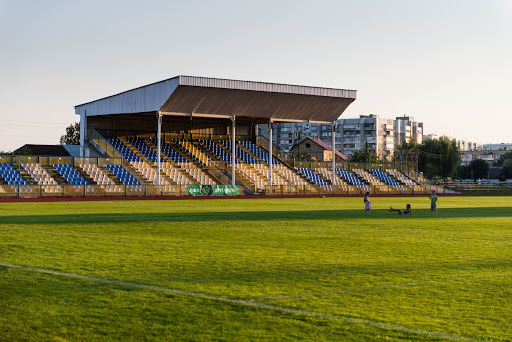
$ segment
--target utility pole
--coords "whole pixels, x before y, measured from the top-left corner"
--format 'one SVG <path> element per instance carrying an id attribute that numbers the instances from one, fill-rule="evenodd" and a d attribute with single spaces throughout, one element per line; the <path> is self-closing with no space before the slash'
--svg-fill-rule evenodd
<path id="1" fill-rule="evenodd" d="M 297 134 L 298 138 L 298 159 L 301 160 L 301 134 L 302 130 L 298 130 L 300 131 L 293 132 Z"/>
<path id="2" fill-rule="evenodd" d="M 368 143 L 366 140 L 365 145 L 365 151 L 367 162 L 368 164 L 369 162 L 369 158 L 368 147 Z"/>

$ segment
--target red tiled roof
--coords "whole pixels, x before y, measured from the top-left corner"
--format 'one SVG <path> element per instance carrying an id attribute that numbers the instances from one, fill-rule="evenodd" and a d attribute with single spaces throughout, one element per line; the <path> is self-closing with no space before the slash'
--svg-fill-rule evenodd
<path id="1" fill-rule="evenodd" d="M 308 136 L 304 138 L 298 143 L 301 143 L 306 140 L 308 139 L 315 143 L 321 147 L 325 150 L 332 151 L 332 147 L 323 141 L 315 138 Z M 337 150 L 335 150 L 335 152 L 336 156 L 345 161 L 349 160 L 348 159 L 346 156 Z"/>

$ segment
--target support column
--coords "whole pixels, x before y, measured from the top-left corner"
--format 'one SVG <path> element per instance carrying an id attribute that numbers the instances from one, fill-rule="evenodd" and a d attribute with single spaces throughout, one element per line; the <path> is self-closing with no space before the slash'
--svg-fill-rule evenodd
<path id="1" fill-rule="evenodd" d="M 236 144 L 235 137 L 236 139 L 235 132 L 235 116 L 232 116 L 232 146 L 231 150 L 232 156 L 232 184 L 233 186 L 236 185 L 235 173 L 236 153 Z"/>
<path id="2" fill-rule="evenodd" d="M 336 157 L 335 150 L 336 152 L 335 146 L 336 138 L 335 140 L 336 122 L 333 122 L 332 127 L 332 177 L 333 195 L 335 192 L 335 155 Z"/>
<path id="3" fill-rule="evenodd" d="M 160 111 L 158 111 L 157 114 L 158 123 L 157 126 L 157 159 L 158 179 L 157 183 L 160 187 L 161 183 L 161 133 L 162 115 Z"/>
<path id="4" fill-rule="evenodd" d="M 269 124 L 269 145 L 268 149 L 269 153 L 269 186 L 272 186 L 273 184 L 272 170 L 273 162 L 272 164 L 273 158 L 273 153 L 272 155 L 273 147 L 273 138 L 272 125 L 272 121 L 270 121 Z"/>
<path id="5" fill-rule="evenodd" d="M 84 111 L 84 113 L 80 115 L 80 157 L 86 157 L 86 147 L 85 143 L 87 134 L 87 118 L 86 111 Z"/>

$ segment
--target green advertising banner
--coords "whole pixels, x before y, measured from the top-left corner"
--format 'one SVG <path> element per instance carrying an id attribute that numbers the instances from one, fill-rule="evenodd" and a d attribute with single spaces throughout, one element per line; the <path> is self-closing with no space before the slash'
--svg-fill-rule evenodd
<path id="1" fill-rule="evenodd" d="M 236 186 L 230 185 L 187 185 L 187 194 L 193 196 L 208 196 L 213 195 L 211 196 L 224 195 L 240 195 L 240 187 L 235 185 Z"/>

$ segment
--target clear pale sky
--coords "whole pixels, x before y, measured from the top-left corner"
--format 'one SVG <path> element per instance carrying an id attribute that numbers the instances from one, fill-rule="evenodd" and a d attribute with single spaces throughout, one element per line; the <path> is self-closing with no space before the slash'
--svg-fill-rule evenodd
<path id="1" fill-rule="evenodd" d="M 425 133 L 437 133 L 481 143 L 512 142 L 512 0 L 453 0 L 267 1 L 108 1 L 51 1 L 0 0 L 0 150 L 13 150 L 24 144 L 56 144 L 68 125 L 80 119 L 74 115 L 74 105 L 182 74 L 189 75 L 320 86 L 358 90 L 358 98 L 341 117 L 352 117 L 373 113 L 388 118 L 408 114 L 425 123 Z"/>

